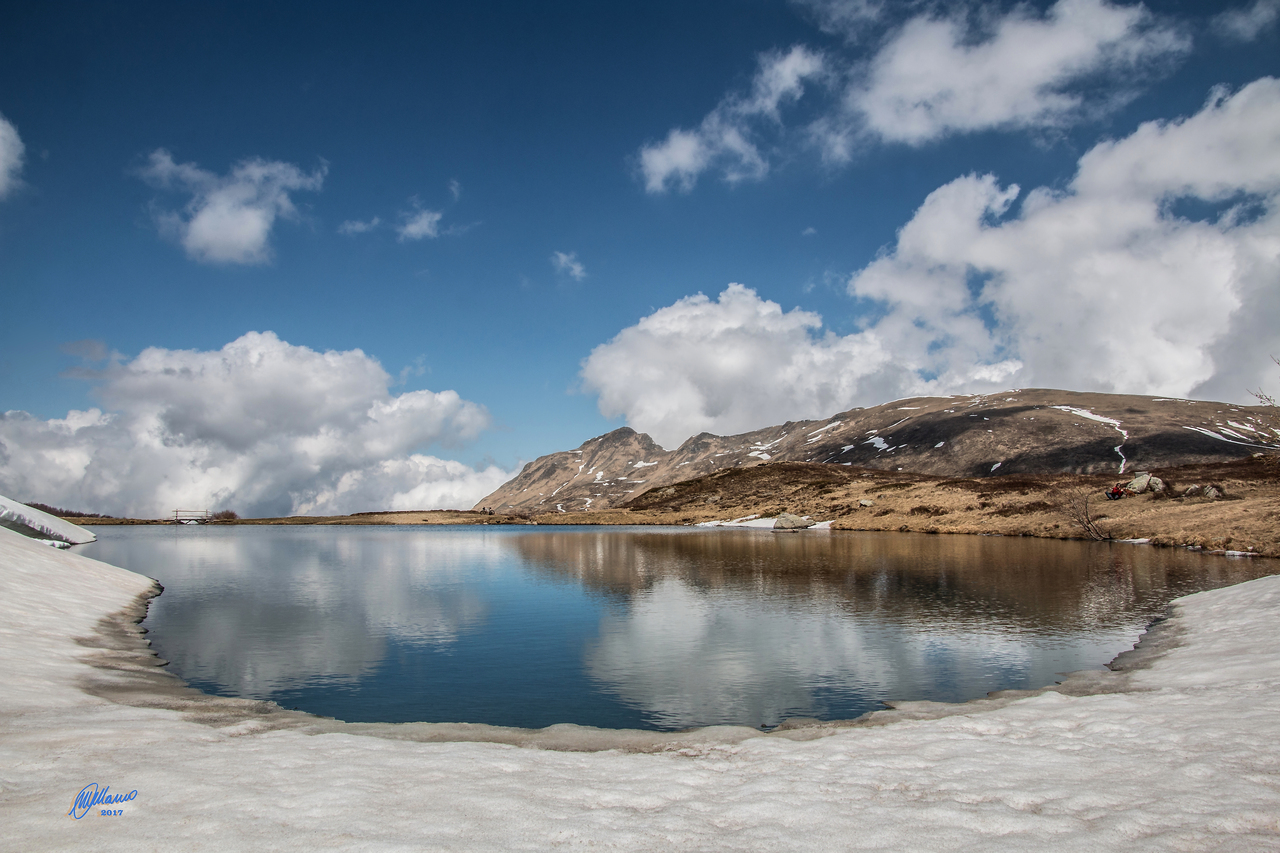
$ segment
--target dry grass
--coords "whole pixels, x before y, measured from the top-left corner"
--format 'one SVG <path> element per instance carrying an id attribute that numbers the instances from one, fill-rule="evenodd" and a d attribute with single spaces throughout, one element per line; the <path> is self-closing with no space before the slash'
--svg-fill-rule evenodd
<path id="1" fill-rule="evenodd" d="M 770 464 L 677 484 L 638 497 L 625 508 L 596 513 L 550 513 L 534 517 L 540 524 L 688 524 L 786 511 L 832 522 L 835 529 L 1010 535 L 1068 539 L 1090 538 L 1063 497 L 1067 492 L 1090 496 L 1088 517 L 1105 539 L 1147 538 L 1158 544 L 1196 546 L 1211 550 L 1234 549 L 1280 557 L 1280 464 L 1273 456 L 1232 462 L 1152 471 L 1168 483 L 1178 483 L 1178 493 L 1190 484 L 1218 484 L 1228 497 L 1224 500 L 1144 495 L 1108 502 L 1102 493 L 1114 482 L 1130 477 L 1063 474 L 1037 478 L 1024 475 L 970 479 L 957 479 L 799 463 Z M 859 505 L 863 499 L 874 501 L 870 508 Z"/>

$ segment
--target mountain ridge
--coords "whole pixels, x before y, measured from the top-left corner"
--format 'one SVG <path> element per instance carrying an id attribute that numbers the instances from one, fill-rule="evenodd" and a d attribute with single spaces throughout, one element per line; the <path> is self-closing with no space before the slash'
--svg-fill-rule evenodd
<path id="1" fill-rule="evenodd" d="M 1259 452 L 1280 450 L 1280 420 L 1274 408 L 1175 398 L 1037 389 L 1014 389 L 996 394 L 907 398 L 872 407 L 847 410 L 825 419 L 794 421 L 728 437 L 700 432 L 669 452 L 646 435 L 625 426 L 589 440 L 575 449 L 548 454 L 526 465 L 517 476 L 475 505 L 501 513 L 590 511 L 619 506 L 650 490 L 725 470 L 777 461 L 813 462 L 956 477 L 986 477 L 1004 474 L 1097 473 L 1112 470 L 1119 477 L 1135 470 L 1233 460 Z"/>

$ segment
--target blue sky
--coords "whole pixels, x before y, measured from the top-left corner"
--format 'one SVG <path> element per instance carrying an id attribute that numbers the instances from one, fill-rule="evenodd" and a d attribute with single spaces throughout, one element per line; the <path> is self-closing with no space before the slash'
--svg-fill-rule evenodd
<path id="1" fill-rule="evenodd" d="M 1279 353 L 1277 94 L 1266 78 L 1280 71 L 1280 3 L 902 3 L 739 0 L 719 3 L 215 4 L 10 4 L 0 40 L 0 167 L 0 293 L 0 491 L 20 499 L 147 515 L 180 500 L 256 513 L 470 504 L 524 462 L 628 423 L 671 447 L 702 428 L 725 434 L 919 393 L 980 392 L 1018 385 L 1234 399 L 1276 380 L 1268 355 Z"/>

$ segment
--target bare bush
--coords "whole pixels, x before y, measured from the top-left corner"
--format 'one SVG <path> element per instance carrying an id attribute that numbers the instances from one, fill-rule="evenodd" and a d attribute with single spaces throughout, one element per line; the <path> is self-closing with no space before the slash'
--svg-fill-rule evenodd
<path id="1" fill-rule="evenodd" d="M 37 502 L 29 502 L 24 505 L 42 511 L 60 518 L 113 518 L 113 516 L 105 515 L 93 512 L 84 512 L 64 509 L 51 506 Z"/>
<path id="2" fill-rule="evenodd" d="M 1061 511 L 1074 526 L 1084 532 L 1087 537 L 1096 541 L 1106 541 L 1112 539 L 1111 531 L 1098 523 L 1106 516 L 1097 515 L 1091 506 L 1091 499 L 1097 495 L 1095 491 L 1082 487 L 1054 489 L 1054 496 Z"/>
<path id="3" fill-rule="evenodd" d="M 1280 406 L 1275 397 L 1260 390 L 1250 392 L 1261 404 L 1273 407 Z M 1271 359 L 1280 365 L 1280 360 L 1273 355 Z"/>

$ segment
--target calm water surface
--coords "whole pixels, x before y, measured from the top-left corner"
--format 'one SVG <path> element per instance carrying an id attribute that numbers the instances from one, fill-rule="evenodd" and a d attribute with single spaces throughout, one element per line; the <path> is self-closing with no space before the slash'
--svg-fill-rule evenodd
<path id="1" fill-rule="evenodd" d="M 881 700 L 965 701 L 999 689 L 1044 687 L 1071 670 L 1100 668 L 1132 644 L 1172 598 L 1280 571 L 1280 561 L 1226 559 L 1170 549 L 991 537 L 669 528 L 236 526 L 232 527 L 95 527 L 99 540 L 76 551 L 154 577 L 166 587 L 144 622 L 157 652 L 179 676 L 208 693 L 273 700 L 287 707 L 358 722 L 460 721 L 535 728 L 563 722 L 615 728 L 674 729 L 724 723 L 775 725 L 788 717 L 851 718 L 882 707 Z"/>

